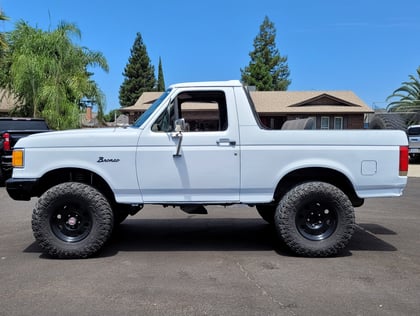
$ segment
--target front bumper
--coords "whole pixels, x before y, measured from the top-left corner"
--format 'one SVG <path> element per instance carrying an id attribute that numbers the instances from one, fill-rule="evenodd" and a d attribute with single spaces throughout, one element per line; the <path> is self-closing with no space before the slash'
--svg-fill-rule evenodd
<path id="1" fill-rule="evenodd" d="M 17 200 L 22 200 L 27 201 L 31 199 L 31 197 L 36 196 L 36 188 L 38 183 L 38 179 L 19 179 L 11 178 L 6 181 L 6 188 L 9 195 L 12 199 Z"/>

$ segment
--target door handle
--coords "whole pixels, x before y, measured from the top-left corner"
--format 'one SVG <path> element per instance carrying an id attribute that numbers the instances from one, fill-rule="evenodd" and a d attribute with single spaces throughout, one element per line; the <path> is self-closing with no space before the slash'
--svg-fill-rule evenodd
<path id="1" fill-rule="evenodd" d="M 221 139 L 220 139 L 216 142 L 218 146 L 234 146 L 236 145 L 236 141 L 228 139 L 229 138 L 223 138 Z"/>

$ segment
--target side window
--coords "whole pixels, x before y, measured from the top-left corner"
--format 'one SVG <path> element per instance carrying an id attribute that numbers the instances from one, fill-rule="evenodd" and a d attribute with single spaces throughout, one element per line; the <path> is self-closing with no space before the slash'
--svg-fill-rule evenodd
<path id="1" fill-rule="evenodd" d="M 174 129 L 174 120 L 181 118 L 185 120 L 187 132 L 199 132 L 208 131 L 213 132 L 227 130 L 228 124 L 226 98 L 224 92 L 220 91 L 190 91 L 180 93 L 160 116 L 152 127 L 153 131 L 158 132 L 172 132 Z"/>
<path id="2" fill-rule="evenodd" d="M 172 102 L 161 114 L 156 121 L 152 126 L 152 130 L 155 132 L 171 132 L 175 129 L 174 128 L 173 124 L 175 119 L 175 108 L 174 106 L 175 102 Z"/>

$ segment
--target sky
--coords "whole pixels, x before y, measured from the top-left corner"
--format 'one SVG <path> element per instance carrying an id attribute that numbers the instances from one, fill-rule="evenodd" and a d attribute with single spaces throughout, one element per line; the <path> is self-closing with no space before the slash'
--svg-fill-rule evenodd
<path id="1" fill-rule="evenodd" d="M 149 56 L 157 74 L 159 57 L 162 61 L 166 86 L 181 82 L 241 79 L 240 69 L 246 67 L 250 61 L 249 52 L 253 50 L 253 41 L 259 32 L 259 28 L 266 15 L 273 22 L 277 31 L 276 44 L 282 56 L 287 56 L 292 82 L 288 90 L 352 90 L 368 105 L 375 109 L 385 107 L 387 97 L 413 74 L 420 65 L 420 0 L 258 0 L 214 0 L 210 1 L 188 0 L 154 0 L 150 1 L 132 0 L 40 0 L 36 1 L 20 0 L 0 0 L 0 8 L 11 20 L 0 23 L 0 32 L 12 31 L 16 22 L 22 20 L 32 26 L 45 30 L 54 30 L 61 21 L 75 23 L 81 31 L 83 37 L 74 40 L 75 44 L 103 53 L 111 70 L 107 73 L 94 68 L 94 79 L 106 96 L 108 111 L 120 107 L 118 97 L 120 87 L 124 79 L 123 75 L 137 32 L 141 34 Z"/>

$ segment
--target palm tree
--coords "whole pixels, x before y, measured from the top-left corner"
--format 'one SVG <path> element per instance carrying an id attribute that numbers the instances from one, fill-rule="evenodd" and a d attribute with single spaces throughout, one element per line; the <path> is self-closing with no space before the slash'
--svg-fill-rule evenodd
<path id="1" fill-rule="evenodd" d="M 3 49 L 7 47 L 7 43 L 5 39 L 5 37 L 3 33 L 0 33 L 0 48 Z M 5 21 L 9 20 L 9 18 L 0 10 L 0 21 Z"/>
<path id="2" fill-rule="evenodd" d="M 17 23 L 15 30 L 9 34 L 9 48 L 8 61 L 5 68 L 7 88 L 19 97 L 22 104 L 18 110 L 20 114 L 26 116 L 43 116 L 52 128 L 57 129 L 75 128 L 79 126 L 80 105 L 86 100 L 98 107 L 98 112 L 103 115 L 105 102 L 103 94 L 95 82 L 91 79 L 92 73 L 88 72 L 91 67 L 98 67 L 108 72 L 108 64 L 102 54 L 76 45 L 71 41 L 71 37 L 80 38 L 80 31 L 74 24 L 62 23 L 53 31 L 46 32 L 30 26 L 22 21 Z"/>
<path id="3" fill-rule="evenodd" d="M 420 111 L 420 66 L 417 70 L 417 78 L 413 75 L 408 76 L 411 81 L 403 82 L 401 87 L 395 90 L 392 95 L 387 98 L 387 101 L 393 98 L 398 98 L 398 99 L 388 104 L 387 110 L 391 112 L 416 112 Z"/>

